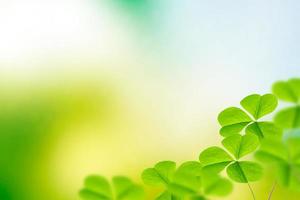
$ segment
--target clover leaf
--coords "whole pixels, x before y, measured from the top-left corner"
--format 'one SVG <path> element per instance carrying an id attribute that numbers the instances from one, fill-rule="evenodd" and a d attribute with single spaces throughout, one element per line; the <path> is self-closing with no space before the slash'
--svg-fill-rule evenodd
<path id="1" fill-rule="evenodd" d="M 299 78 L 295 78 L 287 81 L 279 81 L 273 84 L 273 85 L 272 89 L 274 94 L 281 100 L 294 103 L 299 103 L 300 97 L 300 80 Z"/>
<path id="2" fill-rule="evenodd" d="M 201 187 L 200 182 L 199 176 L 201 172 L 201 166 L 199 162 L 192 161 L 184 163 L 176 170 L 176 163 L 171 161 L 163 161 L 156 164 L 153 168 L 149 168 L 143 171 L 142 176 L 144 183 L 148 185 L 155 186 L 164 185 L 165 191 L 155 199 L 180 199 L 187 195 L 197 194 L 197 190 Z"/>
<path id="3" fill-rule="evenodd" d="M 236 161 L 228 166 L 227 169 L 227 173 L 230 178 L 235 181 L 241 183 L 246 183 L 255 181 L 259 180 L 262 176 L 263 171 L 261 166 L 258 164 L 254 162 L 246 161 Z"/>
<path id="4" fill-rule="evenodd" d="M 207 200 L 205 197 L 198 195 L 194 196 L 193 196 L 189 199 L 192 200 Z"/>
<path id="5" fill-rule="evenodd" d="M 245 129 L 246 134 L 253 134 L 257 136 L 258 136 L 259 139 L 267 138 L 268 139 L 276 139 L 280 140 L 282 136 L 282 129 L 277 126 L 272 122 L 254 122 L 247 126 L 246 131 Z"/>
<path id="6" fill-rule="evenodd" d="M 182 198 L 181 197 L 177 197 L 173 195 L 171 195 L 173 194 L 167 191 L 163 192 L 162 194 L 155 199 L 157 200 L 182 200 Z"/>
<path id="7" fill-rule="evenodd" d="M 222 127 L 220 131 L 220 134 L 225 137 L 238 133 L 246 127 L 252 120 L 244 111 L 239 108 L 233 107 L 231 107 L 226 109 L 219 114 L 218 119 L 219 122 Z"/>
<path id="8" fill-rule="evenodd" d="M 256 120 L 274 111 L 276 108 L 278 104 L 277 98 L 273 95 L 271 94 L 267 94 L 263 95 L 253 94 L 254 95 L 250 95 L 244 98 L 240 103 L 244 109 L 250 113 Z"/>
<path id="9" fill-rule="evenodd" d="M 244 161 L 240 161 L 239 159 L 248 154 L 256 150 L 260 143 L 258 137 L 252 134 L 247 135 L 243 135 L 236 134 L 223 139 L 222 143 L 225 148 L 233 155 L 235 159 L 232 158 L 226 151 L 219 147 L 210 147 L 205 150 L 200 154 L 199 159 L 203 167 L 203 173 L 212 175 L 220 172 L 226 168 L 227 173 L 228 177 L 234 181 L 242 183 L 247 183 L 253 181 L 257 181 L 261 177 L 262 171 L 262 167 L 258 164 L 254 162 Z M 248 173 L 253 173 L 253 177 L 251 174 Z"/>
<path id="10" fill-rule="evenodd" d="M 184 163 L 178 168 L 174 174 L 172 182 L 169 186 L 170 190 L 170 187 L 174 187 L 180 190 L 186 190 L 186 193 L 195 192 L 197 192 L 201 186 L 201 179 L 202 167 L 200 163 L 195 161 L 189 161 Z"/>
<path id="11" fill-rule="evenodd" d="M 250 134 L 242 136 L 237 134 L 237 135 L 230 136 L 226 138 L 222 141 L 223 146 L 232 154 L 234 155 L 236 159 L 238 159 L 256 150 L 259 145 L 259 141 L 258 137 L 252 134 Z"/>
<path id="12" fill-rule="evenodd" d="M 288 133 L 288 135 L 284 141 L 264 141 L 261 145 L 260 149 L 256 152 L 255 157 L 270 167 L 276 169 L 279 182 L 284 186 L 288 187 L 293 190 L 300 191 L 300 164 L 299 160 L 300 152 L 300 137 L 290 137 Z"/>
<path id="13" fill-rule="evenodd" d="M 149 168 L 145 170 L 144 171 L 142 174 L 142 178 L 145 184 L 154 186 L 159 185 L 168 185 L 170 182 L 171 178 L 173 175 L 175 171 L 176 167 L 176 163 L 172 161 L 164 161 L 157 163 L 153 168 Z"/>
<path id="14" fill-rule="evenodd" d="M 170 175 L 168 181 L 165 181 L 164 184 L 165 191 L 156 198 L 156 200 L 171 200 L 175 199 L 178 200 L 182 200 L 186 198 L 193 199 L 199 199 L 203 200 L 206 199 L 206 195 L 224 196 L 230 193 L 232 189 L 232 184 L 227 179 L 223 178 L 216 174 L 208 176 L 203 175 L 202 167 L 200 163 L 196 161 L 187 161 L 182 164 L 175 170 L 170 170 Z M 146 184 L 152 184 L 153 182 L 149 182 L 149 176 L 153 174 L 148 174 L 150 169 L 145 169 L 142 175 L 142 178 Z M 167 163 L 172 161 L 164 161 L 155 165 L 155 166 Z M 220 184 L 224 185 L 223 187 L 219 188 Z"/>
<path id="15" fill-rule="evenodd" d="M 233 161 L 233 158 L 225 151 L 221 148 L 216 146 L 212 146 L 214 147 L 210 147 L 201 152 L 200 157 L 199 155 L 199 160 L 204 170 L 213 172 L 217 173 L 223 170 L 229 163 Z"/>
<path id="16" fill-rule="evenodd" d="M 93 176 L 88 176 L 85 180 L 84 187 L 80 192 L 79 194 L 82 199 L 87 200 L 139 200 L 144 199 L 144 193 L 143 189 L 139 186 L 135 184 L 129 179 L 127 177 L 119 176 L 114 177 L 112 181 L 113 183 L 113 187 L 110 185 L 108 181 L 104 177 L 100 176 L 92 175 Z"/>
<path id="17" fill-rule="evenodd" d="M 86 200 L 93 199 L 97 199 L 101 200 L 108 199 L 106 200 L 112 199 L 112 193 L 111 188 L 108 181 L 103 177 L 99 176 L 93 176 L 95 175 L 91 176 L 90 176 L 85 179 L 84 189 L 80 191 L 80 196 L 84 199 L 88 199 Z"/>
<path id="18" fill-rule="evenodd" d="M 203 181 L 202 180 L 204 191 L 204 193 L 207 195 L 222 196 L 220 197 L 228 195 L 232 190 L 233 188 L 232 183 L 227 179 L 220 176 L 216 174 L 210 173 L 203 173 L 202 177 Z"/>
<path id="19" fill-rule="evenodd" d="M 293 106 L 291 107 L 285 108 L 278 112 L 275 117 L 274 120 L 277 125 L 284 129 L 289 129 L 296 128 L 300 127 L 300 106 Z"/>
<path id="20" fill-rule="evenodd" d="M 279 126 L 284 129 L 291 129 L 300 127 L 300 104 L 299 106 L 300 100 L 300 80 L 299 78 L 295 78 L 287 81 L 279 81 L 274 84 L 272 88 L 273 92 L 279 99 L 287 102 L 294 103 L 294 105 L 283 109 L 277 113 L 274 119 L 274 122 Z"/>
<path id="21" fill-rule="evenodd" d="M 264 122 L 266 121 L 258 122 L 257 120 L 266 115 L 274 111 L 278 104 L 277 98 L 271 94 L 260 95 L 256 94 L 253 94 L 246 97 L 240 102 L 241 106 L 245 109 L 245 111 L 239 108 L 235 107 L 231 107 L 226 109 L 219 114 L 218 119 L 219 122 L 222 127 L 220 130 L 220 134 L 224 137 L 226 137 L 241 133 L 242 130 L 246 130 L 246 133 L 250 134 L 254 134 L 259 137 L 260 140 L 266 138 L 280 138 L 282 132 L 280 128 L 276 126 L 271 122 Z M 250 115 L 245 112 L 247 111 Z"/>

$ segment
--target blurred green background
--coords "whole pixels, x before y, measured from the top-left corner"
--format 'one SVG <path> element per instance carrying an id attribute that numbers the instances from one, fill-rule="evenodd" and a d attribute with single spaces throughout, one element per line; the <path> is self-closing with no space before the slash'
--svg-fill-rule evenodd
<path id="1" fill-rule="evenodd" d="M 70 200 L 79 199 L 78 192 L 82 186 L 84 177 L 94 173 L 110 177 L 114 175 L 125 174 L 140 183 L 139 175 L 144 168 L 151 166 L 159 160 L 196 160 L 201 150 L 208 146 L 219 143 L 218 126 L 216 118 L 219 111 L 228 106 L 237 104 L 241 98 L 251 93 L 268 93 L 273 82 L 277 80 L 300 76 L 299 39 L 300 30 L 298 25 L 300 2 L 289 0 L 246 1 L 148 0 L 25 0 L 0 1 L 0 192 L 0 200 Z M 272 184 L 266 175 L 262 183 L 253 185 L 261 200 L 266 198 L 266 194 Z M 227 199 L 252 199 L 246 187 L 239 185 Z M 299 194 L 279 188 L 275 192 L 274 199 L 299 199 Z M 155 191 L 150 191 L 149 200 Z"/>

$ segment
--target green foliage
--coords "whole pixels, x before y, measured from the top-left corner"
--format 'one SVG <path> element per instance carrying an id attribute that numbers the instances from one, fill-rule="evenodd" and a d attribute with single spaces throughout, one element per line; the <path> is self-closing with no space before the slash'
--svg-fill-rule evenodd
<path id="1" fill-rule="evenodd" d="M 299 103 L 300 97 L 300 79 L 298 78 L 294 78 L 287 81 L 279 81 L 275 83 L 274 84 L 272 89 L 274 94 L 281 100 L 294 103 Z"/>
<path id="2" fill-rule="evenodd" d="M 298 106 L 294 106 L 290 107 L 283 109 L 277 113 L 274 119 L 274 122 L 279 126 L 284 129 L 291 129 L 300 127 L 300 107 Z"/>
<path id="3" fill-rule="evenodd" d="M 144 193 L 143 188 L 135 184 L 129 179 L 125 177 L 119 176 L 114 177 L 112 181 L 113 188 L 104 177 L 92 175 L 93 176 L 88 176 L 85 180 L 84 188 L 79 193 L 81 198 L 85 200 L 140 200 L 144 199 Z"/>
<path id="4" fill-rule="evenodd" d="M 157 163 L 153 168 L 149 168 L 145 170 L 142 174 L 142 178 L 145 184 L 146 184 L 154 186 L 159 185 L 168 185 L 170 182 L 171 177 L 174 173 L 176 168 L 176 163 L 171 161 L 164 161 Z"/>
<path id="5" fill-rule="evenodd" d="M 224 137 L 228 137 L 240 133 L 245 129 L 247 134 L 253 134 L 259 137 L 259 139 L 262 139 L 270 137 L 281 137 L 281 129 L 273 124 L 272 122 L 258 122 L 257 120 L 263 117 L 268 114 L 272 113 L 276 108 L 278 103 L 277 99 L 274 95 L 270 94 L 260 95 L 254 94 L 246 97 L 240 102 L 241 106 L 245 109 L 245 111 L 239 108 L 235 107 L 230 107 L 224 110 L 219 114 L 218 119 L 219 122 L 222 127 L 220 130 L 220 134 Z M 245 113 L 248 112 L 249 114 Z"/>
<path id="6" fill-rule="evenodd" d="M 233 158 L 225 151 L 222 148 L 218 147 L 210 147 L 201 152 L 201 153 L 199 157 L 200 162 L 202 165 L 204 170 L 210 170 L 208 171 L 213 172 L 217 173 L 223 170 L 229 163 L 233 161 Z"/>
<path id="7" fill-rule="evenodd" d="M 234 107 L 231 107 L 226 109 L 219 114 L 218 119 L 219 122 L 222 127 L 220 131 L 220 134 L 225 137 L 238 133 L 242 130 L 244 129 L 244 127 L 248 125 L 252 120 L 244 111 L 238 108 Z"/>
<path id="8" fill-rule="evenodd" d="M 235 181 L 241 183 L 246 183 L 255 181 L 259 180 L 262 176 L 263 171 L 261 166 L 258 164 L 254 162 L 246 161 L 242 161 L 240 162 L 236 161 L 228 166 L 227 169 L 227 173 L 230 178 Z"/>
<path id="9" fill-rule="evenodd" d="M 253 95 L 248 96 L 241 101 L 240 103 L 244 109 L 250 113 L 256 120 L 274 111 L 276 108 L 278 104 L 277 98 L 274 95 L 270 94 L 266 94 L 262 96 L 257 94 L 253 94 Z"/>
<path id="10" fill-rule="evenodd" d="M 175 162 L 171 161 L 163 161 L 158 163 L 153 167 L 144 170 L 141 177 L 145 185 L 162 187 L 164 191 L 155 198 L 157 200 L 207 200 L 207 196 L 227 196 L 232 190 L 232 182 L 220 175 L 222 171 L 226 171 L 227 175 L 232 181 L 240 183 L 247 183 L 255 200 L 255 195 L 249 183 L 259 180 L 263 175 L 263 170 L 262 165 L 254 161 L 240 160 L 254 152 L 256 159 L 275 170 L 278 181 L 284 186 L 296 190 L 300 192 L 300 129 L 294 129 L 300 126 L 300 105 L 298 105 L 300 98 L 300 79 L 292 79 L 287 81 L 281 81 L 274 84 L 273 89 L 275 96 L 271 94 L 260 95 L 254 94 L 245 97 L 240 103 L 243 109 L 235 107 L 230 107 L 224 110 L 219 114 L 218 119 L 221 126 L 220 133 L 223 137 L 222 144 L 225 149 L 217 146 L 209 147 L 200 153 L 199 158 L 200 162 L 194 161 L 186 161 L 177 168 Z M 143 189 L 134 184 L 125 177 L 115 177 L 113 180 L 113 188 L 105 178 L 98 176 L 91 176 L 86 179 L 84 188 L 80 193 L 81 197 L 86 200 L 143 200 Z M 263 117 L 271 113 L 276 109 L 278 102 L 276 97 L 285 101 L 296 104 L 278 112 L 274 119 L 275 123 L 267 121 L 258 121 Z M 282 129 L 286 130 L 283 136 Z"/>
<path id="11" fill-rule="evenodd" d="M 268 139 L 275 139 L 280 140 L 282 136 L 282 129 L 277 126 L 272 122 L 254 122 L 247 126 L 246 131 L 245 129 L 246 134 L 253 134 L 257 136 L 261 139 L 265 138 Z"/>
<path id="12" fill-rule="evenodd" d="M 205 171 L 202 175 L 203 181 L 204 179 L 203 184 L 204 192 L 206 195 L 225 196 L 229 194 L 232 190 L 232 184 L 228 179 L 220 177 L 220 176 L 212 174 L 213 173 L 205 173 Z"/>
<path id="13" fill-rule="evenodd" d="M 232 154 L 233 154 L 236 159 L 239 159 L 244 156 L 256 150 L 259 145 L 259 141 L 256 135 L 246 135 L 242 136 L 237 134 L 237 135 L 230 136 L 226 138 L 222 141 L 223 146 Z"/>
<path id="14" fill-rule="evenodd" d="M 282 110 L 277 113 L 274 119 L 274 122 L 279 126 L 284 129 L 292 129 L 300 127 L 300 105 L 299 107 L 300 99 L 300 80 L 299 78 L 295 78 L 287 81 L 279 81 L 274 84 L 272 89 L 274 94 L 281 100 L 295 104 L 293 106 L 286 108 Z"/>
<path id="15" fill-rule="evenodd" d="M 285 134 L 286 138 L 282 141 L 264 141 L 261 146 L 261 147 L 256 153 L 256 158 L 263 162 L 271 167 L 276 169 L 277 178 L 282 185 L 294 190 L 300 191 L 300 139 L 299 134 L 300 136 L 300 130 L 290 132 Z"/>
<path id="16" fill-rule="evenodd" d="M 223 146 L 232 154 L 235 159 L 232 158 L 226 151 L 219 147 L 210 147 L 205 150 L 200 154 L 199 158 L 200 162 L 205 168 L 209 168 L 209 173 L 218 173 L 225 169 L 229 178 L 236 182 L 246 183 L 259 180 L 262 174 L 262 167 L 257 163 L 246 161 L 239 161 L 239 159 L 255 151 L 259 145 L 259 140 L 257 136 L 252 134 L 244 136 L 237 134 L 225 138 L 222 142 Z"/>
<path id="17" fill-rule="evenodd" d="M 166 190 L 155 199 L 158 200 L 173 199 L 182 200 L 186 198 L 191 199 L 206 199 L 206 195 L 223 196 L 228 195 L 232 189 L 232 184 L 227 179 L 223 178 L 216 174 L 210 175 L 203 173 L 202 167 L 200 163 L 195 161 L 190 161 L 186 162 L 181 165 L 175 170 L 175 163 L 170 161 L 163 161 L 158 163 L 152 168 L 145 169 L 142 174 L 142 178 L 145 184 L 153 186 L 154 185 L 158 186 L 163 185 Z M 161 170 L 158 170 L 157 166 L 160 166 L 164 168 L 167 175 L 168 176 L 162 175 Z M 160 179 L 156 178 L 159 176 L 163 178 Z M 224 187 L 220 187 L 221 184 Z"/>

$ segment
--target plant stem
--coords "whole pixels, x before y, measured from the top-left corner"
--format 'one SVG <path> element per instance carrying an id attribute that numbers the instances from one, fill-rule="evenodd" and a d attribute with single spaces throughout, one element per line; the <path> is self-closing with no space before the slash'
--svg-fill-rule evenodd
<path id="1" fill-rule="evenodd" d="M 271 200 L 273 194 L 277 185 L 277 181 L 275 181 L 269 194 L 268 199 L 269 200 Z"/>
<path id="2" fill-rule="evenodd" d="M 254 200 L 256 200 L 254 192 L 250 184 L 248 183 L 247 183 L 250 191 Z"/>

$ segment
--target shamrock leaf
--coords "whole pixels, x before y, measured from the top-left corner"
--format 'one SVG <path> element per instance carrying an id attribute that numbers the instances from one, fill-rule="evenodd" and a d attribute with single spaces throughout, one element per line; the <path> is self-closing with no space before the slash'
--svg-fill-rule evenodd
<path id="1" fill-rule="evenodd" d="M 201 177 L 202 167 L 200 163 L 195 161 L 189 161 L 184 163 L 178 168 L 174 174 L 172 182 L 173 183 L 168 186 L 171 191 L 170 186 L 179 190 L 186 191 L 186 193 L 193 193 L 198 191 L 201 186 Z M 181 189 L 178 188 L 181 187 Z"/>
<path id="2" fill-rule="evenodd" d="M 188 200 L 208 200 L 206 198 L 200 195 L 195 195 L 197 196 L 193 196 Z"/>
<path id="3" fill-rule="evenodd" d="M 245 130 L 247 134 L 253 134 L 257 136 L 260 140 L 265 138 L 270 139 L 276 139 L 280 140 L 282 135 L 282 131 L 281 128 L 280 128 L 273 123 L 271 122 L 254 122 L 247 126 L 246 130 Z"/>
<path id="4" fill-rule="evenodd" d="M 263 139 L 265 135 L 272 137 L 277 135 L 281 130 L 275 126 L 271 122 L 265 123 L 267 122 L 257 122 L 257 120 L 266 115 L 274 111 L 278 104 L 277 98 L 273 94 L 268 94 L 262 95 L 254 94 L 246 97 L 240 102 L 241 106 L 250 114 L 253 116 L 251 118 L 246 112 L 239 108 L 233 107 L 228 108 L 221 112 L 218 117 L 218 121 L 222 127 L 220 130 L 220 134 L 225 137 L 227 137 L 235 134 L 239 134 L 242 130 L 246 129 L 250 126 L 251 132 L 257 135 L 259 139 Z M 260 129 L 260 125 L 261 123 L 264 129 Z M 267 131 L 265 133 L 261 131 Z"/>
<path id="5" fill-rule="evenodd" d="M 91 176 L 90 176 L 85 179 L 84 189 L 80 191 L 80 195 L 82 199 L 91 200 L 89 199 L 102 200 L 108 200 L 112 199 L 112 191 L 108 181 L 103 177 L 99 176 L 93 176 L 95 175 Z"/>
<path id="6" fill-rule="evenodd" d="M 262 175 L 263 171 L 261 166 L 258 164 L 254 162 L 246 161 L 236 161 L 228 166 L 226 171 L 227 171 L 228 176 L 233 180 L 240 183 L 246 183 L 256 181 L 260 179 Z"/>
<path id="7" fill-rule="evenodd" d="M 167 181 L 164 182 L 165 187 L 165 191 L 156 198 L 156 200 L 174 200 L 193 199 L 206 200 L 205 196 L 207 195 L 224 196 L 230 193 L 232 189 L 232 184 L 226 179 L 222 178 L 216 174 L 212 175 L 204 174 L 202 170 L 203 169 L 200 163 L 196 161 L 187 161 L 180 165 L 175 171 L 173 166 L 170 170 L 166 170 L 171 172 Z M 148 175 L 142 177 L 144 182 L 153 185 L 153 179 L 149 182 L 148 179 Z M 174 162 L 165 161 L 157 164 L 155 167 L 159 164 L 165 165 L 167 162 L 169 166 Z M 144 175 L 148 173 L 150 169 L 146 169 L 143 173 Z M 166 168 L 170 169 L 170 167 Z M 151 171 L 151 175 L 153 174 Z M 219 186 L 222 185 L 222 187 Z"/>
<path id="8" fill-rule="evenodd" d="M 262 142 L 260 147 L 258 151 L 255 153 L 255 157 L 259 160 L 263 161 L 264 162 L 271 163 L 272 165 L 278 163 L 282 163 L 287 162 L 289 158 L 289 154 L 285 144 L 282 143 L 282 141 L 266 140 Z"/>
<path id="9" fill-rule="evenodd" d="M 144 171 L 142 174 L 142 178 L 145 184 L 156 186 L 157 185 L 168 185 L 170 182 L 171 178 L 173 175 L 175 171 L 176 167 L 176 163 L 171 161 L 163 161 L 158 163 L 153 167 L 155 168 L 149 168 L 145 170 Z"/>
<path id="10" fill-rule="evenodd" d="M 175 195 L 171 195 L 173 194 L 168 191 L 166 191 L 161 194 L 161 195 L 156 198 L 156 200 L 182 200 L 182 198 L 174 196 Z"/>
<path id="11" fill-rule="evenodd" d="M 202 168 L 199 162 L 194 161 L 190 161 L 183 163 L 176 171 L 176 163 L 169 161 L 162 161 L 155 165 L 155 167 L 144 170 L 143 175 L 142 173 L 142 178 L 145 183 L 149 185 L 164 185 L 166 190 L 158 197 L 155 199 L 180 199 L 184 197 L 197 194 L 201 186 L 201 182 L 200 177 Z"/>
<path id="12" fill-rule="evenodd" d="M 220 175 L 209 173 L 204 173 L 203 176 L 203 183 L 204 193 L 207 195 L 221 196 L 225 196 L 229 194 L 232 191 L 233 187 L 231 182 L 227 179 L 219 176 Z"/>
<path id="13" fill-rule="evenodd" d="M 257 136 L 253 135 L 246 135 L 242 136 L 238 134 L 236 135 L 230 136 L 226 138 L 222 141 L 223 146 L 231 153 L 233 154 L 236 159 L 238 159 L 256 150 L 259 145 L 259 140 Z"/>
<path id="14" fill-rule="evenodd" d="M 222 142 L 223 146 L 235 157 L 235 160 L 225 151 L 221 148 L 217 147 L 211 147 L 203 151 L 199 156 L 200 162 L 203 166 L 203 175 L 208 174 L 211 176 L 220 172 L 225 168 L 227 172 L 228 177 L 237 182 L 246 183 L 257 180 L 261 177 L 262 169 L 260 165 L 254 162 L 244 161 L 239 161 L 240 158 L 256 150 L 259 145 L 259 141 L 258 137 L 252 134 L 242 136 L 238 134 L 225 138 Z"/>
<path id="15" fill-rule="evenodd" d="M 113 190 L 109 183 L 104 177 L 92 175 L 92 176 L 87 177 L 85 180 L 84 188 L 80 192 L 80 197 L 85 200 L 139 200 L 144 199 L 144 193 L 143 189 L 139 186 L 134 184 L 131 180 L 125 177 L 119 176 L 113 178 Z"/>
<path id="16" fill-rule="evenodd" d="M 215 147 L 210 147 L 205 150 L 200 154 L 199 159 L 203 167 L 203 170 L 214 172 L 218 173 L 219 172 L 223 170 L 229 163 L 233 161 L 233 158 L 225 151 L 222 148 L 214 146 Z"/>
<path id="17" fill-rule="evenodd" d="M 288 146 L 289 156 L 293 158 L 293 160 L 297 161 L 299 164 L 300 158 L 300 129 L 293 129 L 289 131 L 284 132 L 286 133 L 285 134 L 284 140 L 287 146 Z"/>
<path id="18" fill-rule="evenodd" d="M 300 150 L 299 145 L 300 147 L 300 138 L 288 136 L 284 141 L 264 141 L 261 146 L 260 149 L 256 152 L 255 157 L 259 160 L 266 164 L 273 169 L 275 168 L 277 172 L 279 182 L 284 186 L 288 187 L 294 190 L 300 191 L 300 164 L 299 160 Z"/>
<path id="19" fill-rule="evenodd" d="M 176 171 L 174 175 L 172 183 L 169 185 L 168 189 L 171 193 L 183 198 L 187 196 L 195 198 L 195 194 L 199 198 L 203 198 L 207 195 L 220 196 L 225 196 L 229 194 L 232 190 L 232 185 L 230 181 L 224 178 L 223 178 L 216 174 L 209 173 L 205 173 L 201 170 L 202 168 L 199 162 L 189 161 L 182 164 Z M 198 195 L 202 193 L 202 195 Z"/>
<path id="20" fill-rule="evenodd" d="M 125 177 L 119 176 L 113 178 L 113 183 L 115 190 L 115 195 L 117 200 L 139 200 L 143 199 L 144 195 L 143 189 L 142 188 L 138 186 L 133 184 L 132 181 Z"/>
<path id="21" fill-rule="evenodd" d="M 240 103 L 244 109 L 250 113 L 256 120 L 274 111 L 276 108 L 278 104 L 277 98 L 273 95 L 271 94 L 267 94 L 263 95 L 253 94 L 254 95 L 250 95 L 244 98 Z"/>
<path id="22" fill-rule="evenodd" d="M 239 133 L 240 131 L 244 129 L 244 127 L 248 125 L 252 120 L 244 111 L 239 108 L 233 107 L 231 107 L 226 109 L 219 114 L 218 119 L 219 122 L 222 127 L 220 131 L 220 134 L 225 137 L 230 136 L 230 135 Z"/>
<path id="23" fill-rule="evenodd" d="M 290 102 L 295 104 L 294 106 L 286 108 L 282 110 L 277 113 L 274 119 L 275 123 L 280 127 L 284 129 L 289 129 L 296 128 L 300 127 L 300 108 L 299 104 L 300 100 L 300 80 L 299 78 L 297 79 L 291 79 L 287 81 L 279 81 L 274 84 L 272 90 L 273 88 L 273 93 L 280 99 L 284 101 Z"/>
<path id="24" fill-rule="evenodd" d="M 293 79 L 291 79 L 287 81 L 279 81 L 274 84 L 272 89 L 274 94 L 280 99 L 284 101 L 295 103 L 298 103 L 300 99 L 300 80 L 299 78 L 295 79 L 297 78 Z"/>
<path id="25" fill-rule="evenodd" d="M 289 129 L 296 128 L 300 127 L 300 107 L 298 106 L 293 106 L 284 109 L 278 112 L 275 117 L 274 120 L 277 125 L 284 129 Z"/>

